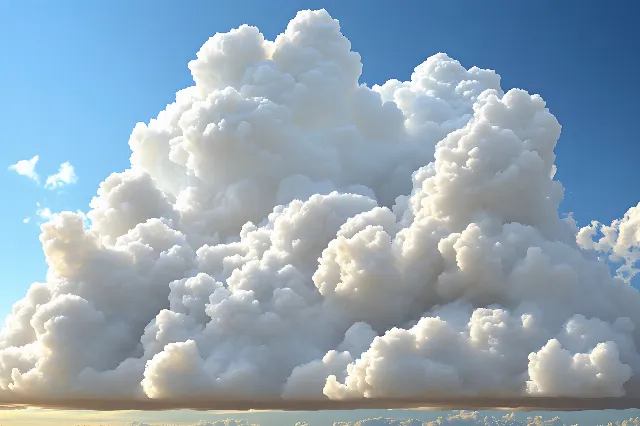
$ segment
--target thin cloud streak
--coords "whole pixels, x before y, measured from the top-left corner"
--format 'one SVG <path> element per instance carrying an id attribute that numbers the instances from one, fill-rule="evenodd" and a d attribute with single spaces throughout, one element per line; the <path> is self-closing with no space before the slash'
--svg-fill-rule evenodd
<path id="1" fill-rule="evenodd" d="M 15 409 L 34 407 L 46 409 L 99 411 L 122 411 L 127 410 L 150 411 L 163 411 L 183 409 L 199 411 L 232 411 L 236 412 L 255 411 L 306 411 L 329 410 L 389 409 L 452 410 L 498 410 L 521 411 L 563 411 L 640 409 L 640 398 L 632 397 L 581 398 L 543 397 L 525 397 L 503 398 L 480 397 L 452 398 L 374 398 L 330 401 L 314 400 L 299 400 L 295 401 L 278 399 L 250 401 L 233 399 L 224 400 L 219 398 L 179 400 L 123 399 L 106 398 L 101 400 L 89 398 L 51 399 L 45 398 L 30 398 L 28 402 L 18 399 L 11 400 L 7 399 L 0 401 L 0 406 Z"/>

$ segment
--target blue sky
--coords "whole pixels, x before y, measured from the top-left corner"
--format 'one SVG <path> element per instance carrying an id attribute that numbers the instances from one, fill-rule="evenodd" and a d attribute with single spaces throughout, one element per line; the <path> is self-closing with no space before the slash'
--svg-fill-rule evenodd
<path id="1" fill-rule="evenodd" d="M 31 282 L 43 280 L 46 272 L 36 219 L 25 225 L 22 219 L 34 216 L 37 203 L 55 210 L 85 210 L 100 183 L 109 173 L 127 168 L 129 155 L 128 136 L 137 121 L 148 121 L 173 100 L 176 91 L 193 83 L 187 65 L 206 38 L 246 23 L 258 26 L 268 39 L 274 39 L 299 9 L 324 7 L 339 21 L 354 50 L 360 52 L 364 66 L 362 81 L 371 85 L 391 78 L 408 79 L 413 68 L 435 52 L 445 52 L 465 65 L 495 69 L 502 77 L 502 88 L 518 87 L 542 95 L 564 129 L 557 150 L 558 178 L 566 188 L 562 212 L 572 212 L 581 226 L 593 219 L 608 223 L 638 202 L 639 153 L 636 119 L 640 86 L 636 80 L 640 57 L 634 25 L 640 6 L 630 1 L 607 7 L 601 2 L 515 2 L 508 0 L 481 2 L 443 0 L 426 2 L 310 1 L 282 1 L 277 4 L 261 1 L 222 1 L 116 0 L 101 2 L 19 0 L 0 2 L 0 83 L 2 128 L 0 158 L 3 171 L 0 190 L 7 202 L 0 218 L 0 269 L 4 272 L 0 292 L 0 318 L 9 313 L 12 303 L 22 297 Z M 44 176 L 55 173 L 62 162 L 71 161 L 79 178 L 77 183 L 51 192 L 22 177 L 5 170 L 10 164 L 39 154 L 38 172 Z"/>

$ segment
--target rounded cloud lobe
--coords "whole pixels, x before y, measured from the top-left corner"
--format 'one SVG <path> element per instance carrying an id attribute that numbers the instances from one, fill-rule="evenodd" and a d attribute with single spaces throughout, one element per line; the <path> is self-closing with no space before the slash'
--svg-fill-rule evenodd
<path id="1" fill-rule="evenodd" d="M 616 276 L 586 248 L 595 231 L 578 230 L 574 222 L 557 214 L 564 188 L 555 179 L 554 150 L 561 128 L 541 97 L 516 89 L 503 93 L 497 73 L 475 67 L 467 69 L 443 53 L 432 56 L 416 68 L 409 81 L 392 80 L 372 88 L 359 84 L 362 62 L 327 11 L 301 11 L 274 41 L 265 40 L 257 28 L 246 26 L 209 38 L 189 66 L 196 84 L 177 93 L 175 102 L 147 124 L 138 123 L 130 136 L 131 168 L 106 178 L 90 206 L 88 227 L 79 213 L 63 212 L 44 225 L 40 237 L 49 267 L 46 283 L 34 283 L 9 317 L 0 335 L 0 396 L 18 397 L 181 399 L 197 398 L 251 400 L 341 400 L 355 398 L 515 396 L 598 397 L 640 395 L 640 293 Z M 614 224 L 619 239 L 606 240 L 611 253 L 631 252 L 632 225 Z"/>

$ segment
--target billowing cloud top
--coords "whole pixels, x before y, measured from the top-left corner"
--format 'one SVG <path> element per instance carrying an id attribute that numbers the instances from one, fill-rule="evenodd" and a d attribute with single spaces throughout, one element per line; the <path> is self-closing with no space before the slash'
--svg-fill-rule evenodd
<path id="1" fill-rule="evenodd" d="M 554 178 L 554 150 L 561 128 L 540 96 L 513 89 L 503 93 L 497 73 L 475 67 L 467 69 L 443 53 L 432 56 L 416 68 L 409 82 L 393 80 L 371 88 L 358 84 L 362 64 L 335 21 L 323 10 L 300 12 L 274 41 L 265 40 L 257 28 L 246 26 L 209 38 L 189 66 L 196 84 L 177 93 L 176 100 L 148 124 L 138 123 L 130 137 L 131 169 L 107 177 L 91 203 L 87 228 L 81 215 L 66 211 L 42 226 L 41 240 L 49 267 L 46 283 L 35 283 L 13 309 L 0 336 L 0 400 L 28 403 L 45 399 L 97 401 L 126 400 L 142 406 L 150 401 L 207 401 L 221 409 L 224 401 L 288 403 L 443 397 L 631 397 L 640 396 L 640 292 L 610 273 L 607 265 L 577 243 L 576 223 L 557 214 L 564 188 Z M 620 224 L 614 254 L 633 246 L 627 239 L 638 238 Z"/>

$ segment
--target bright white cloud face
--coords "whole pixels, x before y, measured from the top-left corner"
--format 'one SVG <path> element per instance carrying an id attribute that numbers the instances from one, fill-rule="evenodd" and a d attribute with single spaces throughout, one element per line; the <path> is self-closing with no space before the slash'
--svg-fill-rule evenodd
<path id="1" fill-rule="evenodd" d="M 30 159 L 21 160 L 14 164 L 9 166 L 9 170 L 13 171 L 22 176 L 24 176 L 36 182 L 39 182 L 39 176 L 36 171 L 36 165 L 39 161 L 39 157 L 40 156 L 36 155 Z"/>
<path id="2" fill-rule="evenodd" d="M 0 335 L 0 398 L 30 402 L 43 398 L 128 399 L 141 407 L 150 401 L 208 401 L 212 404 L 311 400 L 323 403 L 375 398 L 488 397 L 640 397 L 640 292 L 609 273 L 608 266 L 583 248 L 585 232 L 557 213 L 564 189 L 555 179 L 554 150 L 561 128 L 541 97 L 516 89 L 503 92 L 496 72 L 463 65 L 441 53 L 416 67 L 410 81 L 393 80 L 370 88 L 357 83 L 363 66 L 337 24 L 325 11 L 301 11 L 274 41 L 265 40 L 257 28 L 245 26 L 209 39 L 189 66 L 196 84 L 177 93 L 175 102 L 147 124 L 139 123 L 130 137 L 131 169 L 107 177 L 90 205 L 88 228 L 82 215 L 69 212 L 51 215 L 40 236 L 49 267 L 46 283 L 34 283 L 23 300 L 17 302 Z M 631 216 L 614 225 L 617 238 L 606 239 L 611 252 L 626 257 L 638 236 Z M 71 183 L 70 173 L 55 181 Z"/>
<path id="3" fill-rule="evenodd" d="M 77 179 L 74 168 L 69 162 L 65 162 L 60 165 L 58 172 L 54 174 L 47 177 L 45 184 L 45 188 L 50 189 L 54 189 L 59 188 L 66 185 L 76 183 Z"/>

